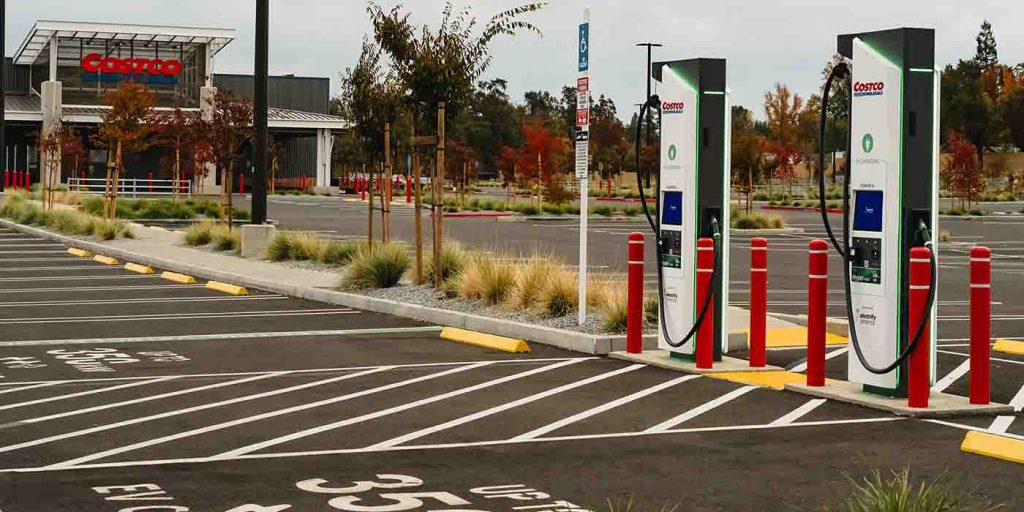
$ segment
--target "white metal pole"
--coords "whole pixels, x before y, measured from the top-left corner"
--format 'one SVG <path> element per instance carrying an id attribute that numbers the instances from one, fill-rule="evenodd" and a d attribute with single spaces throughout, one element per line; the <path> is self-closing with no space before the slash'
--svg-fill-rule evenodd
<path id="1" fill-rule="evenodd" d="M 590 111 L 589 100 L 590 95 L 589 66 L 590 43 L 589 30 L 591 13 L 589 5 L 584 10 L 583 23 L 580 27 L 578 51 L 579 58 L 577 88 L 578 102 L 576 152 L 576 173 L 579 180 L 580 196 L 580 226 L 579 263 L 578 322 L 580 326 L 585 323 L 587 314 L 588 227 L 589 203 L 589 118 Z"/>

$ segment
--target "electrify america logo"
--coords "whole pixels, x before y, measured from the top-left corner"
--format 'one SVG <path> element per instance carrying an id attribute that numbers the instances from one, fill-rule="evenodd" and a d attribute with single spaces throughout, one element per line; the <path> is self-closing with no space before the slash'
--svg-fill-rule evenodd
<path id="1" fill-rule="evenodd" d="M 853 97 L 880 96 L 884 94 L 885 85 L 884 82 L 856 82 L 853 87 Z"/>
<path id="2" fill-rule="evenodd" d="M 685 107 L 685 103 L 681 101 L 675 102 L 669 101 L 665 101 L 662 105 L 662 114 L 680 114 L 684 112 Z"/>

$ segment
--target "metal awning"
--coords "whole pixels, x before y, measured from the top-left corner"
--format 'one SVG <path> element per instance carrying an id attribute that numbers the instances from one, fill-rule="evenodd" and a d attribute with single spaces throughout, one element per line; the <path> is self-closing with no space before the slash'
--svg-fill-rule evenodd
<path id="1" fill-rule="evenodd" d="M 155 42 L 177 44 L 209 44 L 212 57 L 236 38 L 236 31 L 232 29 L 171 26 L 56 21 L 41 20 L 36 22 L 14 56 L 14 64 L 33 65 L 45 51 L 52 37 L 67 38 L 148 43 Z"/>

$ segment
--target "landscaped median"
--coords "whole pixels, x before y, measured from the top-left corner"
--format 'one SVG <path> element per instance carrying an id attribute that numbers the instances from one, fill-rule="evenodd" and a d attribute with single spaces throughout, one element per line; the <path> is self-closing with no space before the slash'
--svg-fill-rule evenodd
<path id="1" fill-rule="evenodd" d="M 406 284 L 399 288 L 374 290 L 355 286 L 360 275 L 365 278 L 375 266 L 366 264 L 368 251 L 361 256 L 358 250 L 346 267 L 316 263 L 311 260 L 299 262 L 244 259 L 227 252 L 200 250 L 183 245 L 183 234 L 131 224 L 137 238 L 101 241 L 90 238 L 69 236 L 0 219 L 0 225 L 60 242 L 79 249 L 179 274 L 316 301 L 413 319 L 435 325 L 452 327 L 520 340 L 526 340 L 590 354 L 604 354 L 625 348 L 625 335 L 602 332 L 603 316 L 592 314 L 585 329 L 581 331 L 576 324 L 572 300 L 575 283 L 571 271 L 558 278 L 560 288 L 566 295 L 552 294 L 544 306 L 563 313 L 559 316 L 506 310 L 505 298 L 510 297 L 511 286 L 487 287 L 488 278 L 470 277 L 467 285 L 458 287 L 480 298 L 469 299 L 437 293 L 429 287 Z M 393 246 L 386 250 L 382 245 L 375 248 L 373 258 L 388 258 L 397 253 Z M 468 266 L 464 271 L 471 275 L 496 271 L 484 264 Z M 408 258 L 400 271 L 385 273 L 404 282 L 408 271 Z M 498 268 L 496 275 L 516 275 L 507 271 L 509 262 L 494 261 Z M 650 336 L 644 340 L 649 346 L 654 344 L 656 337 Z M 424 298 L 418 303 L 414 300 L 416 296 Z M 488 258 L 475 258 L 482 262 Z"/>

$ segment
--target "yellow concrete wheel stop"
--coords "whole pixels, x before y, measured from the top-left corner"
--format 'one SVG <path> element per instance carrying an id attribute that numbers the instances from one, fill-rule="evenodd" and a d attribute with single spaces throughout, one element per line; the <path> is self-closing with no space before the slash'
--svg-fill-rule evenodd
<path id="1" fill-rule="evenodd" d="M 515 339 L 466 330 L 449 327 L 447 327 L 442 330 L 440 337 L 443 339 L 511 353 L 529 353 L 530 349 L 527 343 L 523 340 Z"/>
<path id="2" fill-rule="evenodd" d="M 124 268 L 128 271 L 137 273 L 142 274 L 153 274 L 154 270 L 149 266 L 133 263 L 127 263 Z"/>
<path id="3" fill-rule="evenodd" d="M 1013 355 L 1024 356 L 1024 342 L 1002 339 L 997 339 L 992 348 L 993 351 Z"/>
<path id="4" fill-rule="evenodd" d="M 239 286 L 216 281 L 209 281 L 206 285 L 206 289 L 217 291 L 231 295 L 238 296 L 244 296 L 249 294 L 246 288 Z"/>
<path id="5" fill-rule="evenodd" d="M 75 248 L 68 248 L 67 253 L 74 256 L 86 258 L 92 256 L 89 252 L 83 249 Z"/>
<path id="6" fill-rule="evenodd" d="M 181 284 L 196 284 L 196 279 L 191 276 L 183 274 L 171 272 L 163 272 L 160 277 L 163 279 Z"/>
<path id="7" fill-rule="evenodd" d="M 971 431 L 966 436 L 961 446 L 962 451 L 999 459 L 1024 465 L 1024 440 L 1016 439 L 983 432 Z"/>
<path id="8" fill-rule="evenodd" d="M 93 259 L 95 261 L 101 263 L 105 265 L 114 266 L 119 265 L 118 260 L 114 258 L 109 256 L 99 255 L 95 255 Z"/>

